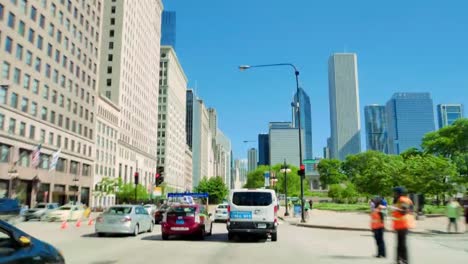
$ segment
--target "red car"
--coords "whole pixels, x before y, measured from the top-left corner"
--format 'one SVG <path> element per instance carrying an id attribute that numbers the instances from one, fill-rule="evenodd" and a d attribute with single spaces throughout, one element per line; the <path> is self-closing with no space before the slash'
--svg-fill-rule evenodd
<path id="1" fill-rule="evenodd" d="M 206 236 L 212 234 L 212 227 L 211 214 L 208 214 L 204 208 L 198 205 L 172 205 L 164 215 L 161 225 L 162 233 L 162 240 L 168 240 L 171 235 L 178 236 L 195 236 L 199 239 L 202 239 Z"/>

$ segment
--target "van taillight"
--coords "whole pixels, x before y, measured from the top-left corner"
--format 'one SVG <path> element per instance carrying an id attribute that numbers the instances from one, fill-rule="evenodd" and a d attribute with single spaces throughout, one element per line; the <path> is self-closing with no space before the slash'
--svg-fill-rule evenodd
<path id="1" fill-rule="evenodd" d="M 280 206 L 275 206 L 274 209 L 275 216 L 276 215 L 278 211 L 278 207 Z"/>
<path id="2" fill-rule="evenodd" d="M 230 205 L 228 205 L 227 208 L 227 212 L 230 213 Z"/>

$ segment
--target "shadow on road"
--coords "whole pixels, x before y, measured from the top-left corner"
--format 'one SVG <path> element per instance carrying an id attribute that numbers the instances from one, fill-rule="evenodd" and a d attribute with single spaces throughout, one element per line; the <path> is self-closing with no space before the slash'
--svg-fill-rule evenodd
<path id="1" fill-rule="evenodd" d="M 333 256 L 328 256 L 328 258 L 337 259 L 346 259 L 351 260 L 368 259 L 373 259 L 376 257 L 368 256 L 361 256 L 345 255 L 331 255 Z"/>
<path id="2" fill-rule="evenodd" d="M 129 237 L 132 235 L 124 234 L 106 234 L 105 236 L 101 237 L 97 237 L 99 236 L 95 233 L 87 233 L 89 234 L 84 234 L 80 237 L 95 238 L 103 238 L 103 237 L 108 238 L 116 238 Z"/>
<path id="3" fill-rule="evenodd" d="M 237 242 L 246 243 L 252 243 L 265 242 L 268 240 L 264 239 L 258 240 L 258 238 L 252 237 L 236 237 L 234 241 L 229 241 L 226 233 L 215 233 L 210 236 L 206 236 L 204 240 L 198 240 L 198 239 L 194 237 L 172 236 L 170 238 L 167 242 L 176 241 L 192 241 L 201 243 L 206 242 L 231 243 Z M 162 241 L 162 236 L 160 235 L 149 235 L 151 236 L 145 236 L 140 240 Z"/>

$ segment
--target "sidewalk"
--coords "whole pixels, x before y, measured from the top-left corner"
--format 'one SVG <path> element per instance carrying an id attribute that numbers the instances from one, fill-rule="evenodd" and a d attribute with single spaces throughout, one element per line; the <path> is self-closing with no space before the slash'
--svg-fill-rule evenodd
<path id="1" fill-rule="evenodd" d="M 280 219 L 293 225 L 305 227 L 327 229 L 332 229 L 356 231 L 370 231 L 370 219 L 368 214 L 355 212 L 338 212 L 323 210 L 315 210 L 309 211 L 309 217 L 306 223 L 300 223 L 300 216 L 294 217 L 292 211 L 289 211 L 290 216 L 284 218 L 284 208 L 280 208 L 278 215 Z M 410 231 L 413 233 L 422 234 L 441 233 L 445 233 L 447 229 L 448 221 L 447 217 L 426 217 L 425 219 L 416 221 L 416 227 Z M 458 226 L 459 232 L 465 232 L 465 224 L 462 218 L 459 219 Z M 391 217 L 386 217 L 386 226 L 388 230 L 391 230 Z"/>

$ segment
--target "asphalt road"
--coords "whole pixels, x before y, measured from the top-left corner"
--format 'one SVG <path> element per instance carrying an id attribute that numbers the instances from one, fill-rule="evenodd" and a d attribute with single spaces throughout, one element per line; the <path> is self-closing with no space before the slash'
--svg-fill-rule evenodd
<path id="1" fill-rule="evenodd" d="M 215 224 L 213 235 L 202 241 L 175 239 L 168 241 L 162 241 L 158 225 L 152 233 L 142 233 L 137 237 L 123 236 L 98 238 L 94 234 L 94 227 L 85 224 L 78 228 L 71 224 L 64 230 L 60 230 L 60 223 L 25 222 L 17 225 L 22 229 L 30 234 L 48 242 L 60 249 L 64 253 L 67 263 L 75 264 L 152 263 L 231 264 L 266 263 L 270 264 L 311 263 L 394 263 L 394 234 L 387 233 L 385 237 L 389 259 L 376 259 L 372 256 L 375 252 L 374 242 L 370 232 L 341 231 L 314 229 L 291 226 L 285 223 L 280 224 L 277 242 L 265 241 L 244 241 L 228 242 L 226 229 L 224 224 Z M 410 236 L 409 241 L 411 263 L 448 263 L 452 264 L 468 262 L 468 234 L 450 235 L 438 234 L 429 236 L 414 235 Z"/>

